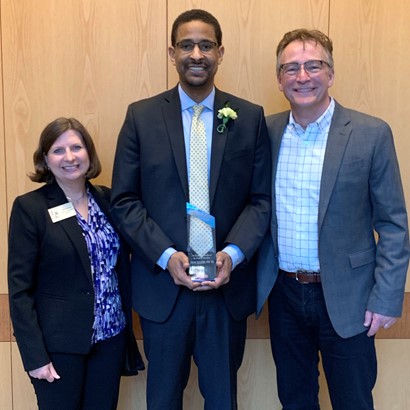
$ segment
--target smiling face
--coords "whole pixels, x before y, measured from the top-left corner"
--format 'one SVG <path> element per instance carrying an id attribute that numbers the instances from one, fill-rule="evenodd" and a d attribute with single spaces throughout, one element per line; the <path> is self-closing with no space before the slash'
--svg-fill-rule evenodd
<path id="1" fill-rule="evenodd" d="M 45 159 L 47 164 L 60 186 L 70 185 L 78 183 L 84 184 L 86 174 L 90 166 L 89 156 L 79 132 L 72 130 L 68 130 L 57 138 L 46 154 Z"/>
<path id="2" fill-rule="evenodd" d="M 212 90 L 214 83 L 214 78 L 218 68 L 218 65 L 222 62 L 224 50 L 223 46 L 215 46 L 209 51 L 201 51 L 197 44 L 192 51 L 185 51 L 178 47 L 179 42 L 189 40 L 196 43 L 205 40 L 216 43 L 217 42 L 213 26 L 198 20 L 194 20 L 180 25 L 177 31 L 175 47 L 169 47 L 169 55 L 172 63 L 174 64 L 179 75 L 180 84 L 183 89 L 193 100 L 198 102 L 207 97 Z"/>
<path id="3" fill-rule="evenodd" d="M 299 122 L 297 117 L 308 118 L 309 122 L 313 122 L 323 114 L 329 105 L 330 99 L 328 89 L 332 86 L 334 79 L 334 70 L 325 64 L 322 70 L 313 74 L 309 74 L 302 67 L 296 75 L 290 76 L 284 73 L 280 70 L 277 78 L 279 90 L 282 91 L 290 103 L 295 119 Z M 310 60 L 322 60 L 327 62 L 328 60 L 325 50 L 321 45 L 311 41 L 303 42 L 298 40 L 290 43 L 283 51 L 280 57 L 280 64 L 295 62 L 302 64 Z"/>

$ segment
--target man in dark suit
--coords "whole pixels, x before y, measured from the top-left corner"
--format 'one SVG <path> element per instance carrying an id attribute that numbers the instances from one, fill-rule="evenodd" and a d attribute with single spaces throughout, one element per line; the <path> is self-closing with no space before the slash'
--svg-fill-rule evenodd
<path id="1" fill-rule="evenodd" d="M 300 29 L 287 33 L 277 47 L 277 77 L 279 88 L 290 102 L 291 110 L 267 118 L 273 162 L 272 183 L 272 216 L 270 230 L 262 244 L 258 261 L 258 314 L 268 298 L 272 350 L 276 366 L 279 397 L 285 409 L 318 410 L 318 364 L 320 351 L 333 409 L 373 409 L 372 390 L 376 380 L 376 360 L 374 336 L 379 329 L 390 327 L 401 314 L 409 255 L 408 227 L 403 193 L 391 130 L 382 120 L 344 108 L 328 95 L 328 89 L 333 84 L 334 76 L 331 40 L 320 31 Z"/>
<path id="2" fill-rule="evenodd" d="M 243 357 L 246 333 L 246 319 L 255 309 L 256 284 L 254 254 L 268 227 L 270 212 L 270 165 L 268 136 L 262 108 L 214 88 L 214 77 L 223 58 L 222 33 L 218 21 L 204 10 L 190 10 L 180 15 L 173 24 L 169 56 L 179 75 L 179 85 L 157 96 L 131 104 L 119 137 L 114 166 L 112 212 L 120 230 L 133 248 L 132 269 L 133 305 L 140 316 L 148 365 L 147 397 L 148 409 L 182 409 L 183 392 L 188 380 L 192 355 L 199 370 L 199 385 L 207 409 L 236 409 L 237 372 Z M 217 276 L 215 281 L 195 282 L 186 274 L 189 265 L 186 203 L 190 201 L 189 182 L 189 138 L 193 109 L 197 103 L 205 107 L 201 115 L 206 130 L 209 183 L 209 211 L 215 218 Z M 218 111 L 227 105 L 231 108 L 228 116 L 218 119 Z"/>

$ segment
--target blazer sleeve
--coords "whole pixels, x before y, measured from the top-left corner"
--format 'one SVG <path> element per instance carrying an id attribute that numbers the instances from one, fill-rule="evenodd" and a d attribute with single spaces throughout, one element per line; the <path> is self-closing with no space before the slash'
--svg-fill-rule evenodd
<path id="1" fill-rule="evenodd" d="M 35 207 L 30 206 L 29 201 L 25 201 L 19 196 L 13 204 L 10 220 L 8 245 L 8 278 L 10 311 L 14 333 L 21 355 L 25 371 L 33 370 L 45 365 L 50 362 L 35 308 L 34 287 L 35 289 L 37 263 L 41 238 L 40 225 L 35 215 Z"/>
<path id="2" fill-rule="evenodd" d="M 375 149 L 369 183 L 373 214 L 373 225 L 378 237 L 376 252 L 375 283 L 368 301 L 368 310 L 390 316 L 400 316 L 402 311 L 405 283 L 410 253 L 407 216 L 404 196 L 398 164 L 391 129 L 384 121 L 379 128 L 379 136 L 377 145 Z"/>
<path id="3" fill-rule="evenodd" d="M 118 228 L 132 248 L 133 252 L 137 250 L 153 267 L 166 248 L 174 246 L 173 242 L 150 216 L 142 200 L 142 173 L 140 145 L 140 138 L 138 126 L 139 118 L 145 118 L 143 108 L 139 104 L 138 109 L 133 104 L 128 109 L 125 120 L 119 135 L 114 163 L 112 183 L 111 214 Z M 149 123 L 148 118 L 143 124 Z"/>

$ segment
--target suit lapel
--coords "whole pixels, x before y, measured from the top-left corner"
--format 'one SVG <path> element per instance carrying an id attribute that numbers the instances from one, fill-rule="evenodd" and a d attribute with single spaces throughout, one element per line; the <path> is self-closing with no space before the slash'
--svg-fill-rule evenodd
<path id="1" fill-rule="evenodd" d="M 337 103 L 336 103 L 331 125 L 330 127 L 323 166 L 320 193 L 319 208 L 318 225 L 319 233 L 321 228 L 323 221 L 330 199 L 344 154 L 347 145 L 351 134 L 352 129 L 350 124 L 350 120 L 346 110 Z"/>
<path id="2" fill-rule="evenodd" d="M 181 112 L 181 105 L 178 93 L 178 87 L 173 88 L 165 98 L 165 103 L 162 108 L 163 118 L 170 141 L 172 151 L 177 169 L 187 201 L 189 197 L 187 167 L 185 145 Z"/>
<path id="3" fill-rule="evenodd" d="M 214 198 L 219 177 L 226 144 L 230 131 L 230 127 L 227 127 L 223 133 L 217 133 L 217 126 L 220 124 L 221 120 L 217 118 L 218 110 L 222 108 L 228 99 L 227 95 L 217 89 L 215 90 L 214 111 L 213 129 L 211 155 L 210 176 L 210 207 L 211 209 Z"/>
<path id="4" fill-rule="evenodd" d="M 92 277 L 90 263 L 87 246 L 83 236 L 82 231 L 77 221 L 77 217 L 71 217 L 57 222 L 71 241 L 78 254 L 88 279 L 92 284 Z M 50 208 L 61 205 L 67 202 L 67 200 L 61 188 L 56 184 L 49 185 L 48 196 L 48 201 L 50 205 Z"/>
<path id="5" fill-rule="evenodd" d="M 289 120 L 290 111 L 281 113 L 276 116 L 275 121 L 271 124 L 269 117 L 267 120 L 268 129 L 270 141 L 272 164 L 272 178 L 271 201 L 272 207 L 271 232 L 273 243 L 276 243 L 277 231 L 276 208 L 276 190 L 275 185 L 280 148 L 283 137 L 284 132 Z"/>
<path id="6" fill-rule="evenodd" d="M 272 169 L 272 181 L 275 181 L 279 156 L 280 148 L 284 132 L 289 120 L 289 116 L 290 112 L 281 113 L 279 118 L 275 119 L 273 126 L 268 123 L 268 127 L 271 146 L 272 164 L 273 164 Z M 272 196 L 276 195 L 275 194 L 275 190 L 272 190 Z M 272 201 L 276 198 L 272 197 Z"/>

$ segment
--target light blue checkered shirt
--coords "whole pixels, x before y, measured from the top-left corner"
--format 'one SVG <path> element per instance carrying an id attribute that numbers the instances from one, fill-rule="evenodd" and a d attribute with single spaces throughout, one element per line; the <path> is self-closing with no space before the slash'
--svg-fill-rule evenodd
<path id="1" fill-rule="evenodd" d="M 284 132 L 279 155 L 277 173 L 275 185 L 276 193 L 276 208 L 278 225 L 279 265 L 282 270 L 294 272 L 299 269 L 320 272 L 318 252 L 318 210 L 322 169 L 330 124 L 333 115 L 335 104 L 332 98 L 329 106 L 323 115 L 304 129 L 296 123 L 291 112 L 289 122 Z"/>

